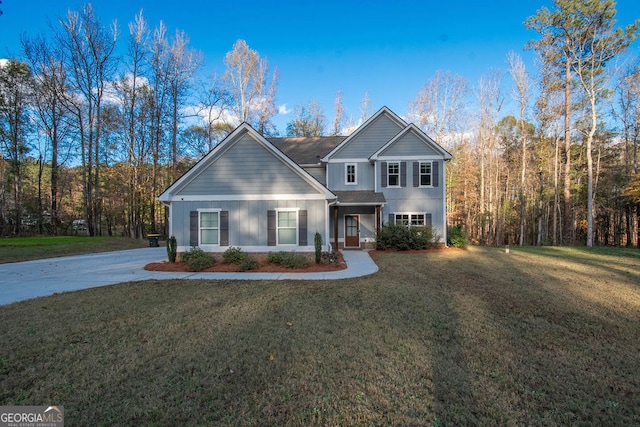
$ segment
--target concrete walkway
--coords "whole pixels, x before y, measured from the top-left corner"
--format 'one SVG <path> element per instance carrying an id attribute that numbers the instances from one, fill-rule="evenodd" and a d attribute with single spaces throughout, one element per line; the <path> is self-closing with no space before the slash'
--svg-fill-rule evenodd
<path id="1" fill-rule="evenodd" d="M 198 273 L 158 272 L 146 271 L 143 267 L 148 263 L 166 260 L 166 248 L 159 248 L 148 248 L 37 260 L 17 263 L 0 264 L 0 305 L 53 294 L 132 281 L 155 279 L 262 280 L 333 280 L 365 276 L 376 272 L 378 268 L 366 251 L 344 251 L 343 255 L 348 269 L 331 272 L 299 273 Z"/>

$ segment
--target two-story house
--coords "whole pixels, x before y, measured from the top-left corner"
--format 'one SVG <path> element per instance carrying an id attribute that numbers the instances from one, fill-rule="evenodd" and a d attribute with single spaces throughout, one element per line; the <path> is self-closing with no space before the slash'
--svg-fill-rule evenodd
<path id="1" fill-rule="evenodd" d="M 158 197 L 169 209 L 169 233 L 177 238 L 179 252 L 187 251 L 195 245 L 208 252 L 222 252 L 230 246 L 240 247 L 247 252 L 265 252 L 277 250 L 313 251 L 315 232 L 322 234 L 324 250 L 373 247 L 377 230 L 385 221 L 410 225 L 432 225 L 442 242 L 446 241 L 446 211 L 445 164 L 452 156 L 416 126 L 407 123 L 388 108 L 384 107 L 347 137 L 265 138 L 244 122 Z"/>

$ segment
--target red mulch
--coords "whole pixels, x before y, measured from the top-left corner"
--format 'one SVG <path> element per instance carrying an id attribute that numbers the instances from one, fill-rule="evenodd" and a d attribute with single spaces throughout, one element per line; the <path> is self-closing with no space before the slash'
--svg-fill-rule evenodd
<path id="1" fill-rule="evenodd" d="M 260 267 L 256 269 L 247 272 L 323 272 L 336 271 L 346 269 L 346 264 L 341 254 L 339 254 L 339 260 L 335 263 L 325 263 L 317 264 L 311 260 L 307 268 L 300 268 L 294 269 L 275 264 L 271 264 L 266 261 L 266 256 L 254 256 L 260 263 Z M 188 272 L 190 271 L 186 263 L 182 262 L 171 263 L 167 261 L 157 262 L 147 264 L 143 269 L 151 271 L 176 272 Z M 216 260 L 213 266 L 207 269 L 202 272 L 240 272 L 239 265 Z"/>

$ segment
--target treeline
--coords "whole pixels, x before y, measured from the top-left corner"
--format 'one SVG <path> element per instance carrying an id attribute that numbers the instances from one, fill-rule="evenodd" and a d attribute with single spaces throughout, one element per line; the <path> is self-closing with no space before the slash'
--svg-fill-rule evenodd
<path id="1" fill-rule="evenodd" d="M 88 4 L 79 11 L 71 12 L 45 35 L 22 39 L 22 55 L 0 66 L 0 135 L 3 141 L 0 162 L 0 232 L 6 236 L 33 233 L 57 234 L 84 231 L 90 235 L 115 234 L 140 237 L 150 232 L 165 232 L 165 210 L 155 197 L 242 121 L 247 121 L 266 136 L 279 135 L 274 123 L 278 72 L 240 39 L 224 57 L 225 73 L 200 79 L 202 58 L 183 31 L 170 35 L 162 23 L 152 29 L 140 12 L 120 35 L 114 25 L 104 25 Z M 410 101 L 406 117 L 452 153 L 454 159 L 447 165 L 447 207 L 451 224 L 462 224 L 472 241 L 484 244 L 581 244 L 638 245 L 638 208 L 640 201 L 640 179 L 638 165 L 640 67 L 624 53 L 637 36 L 639 23 L 616 28 L 614 1 L 555 0 L 552 10 L 542 8 L 524 24 L 540 34 L 525 47 L 536 53 L 538 69 L 528 71 L 519 55 L 508 54 L 508 71 L 490 71 L 475 84 L 448 72 L 437 72 Z M 348 118 L 338 91 L 330 125 L 317 100 L 296 106 L 284 133 L 289 136 L 342 135 L 373 113 L 368 95 L 362 100 L 358 119 Z M 517 113 L 508 115 L 505 106 L 511 98 Z"/>

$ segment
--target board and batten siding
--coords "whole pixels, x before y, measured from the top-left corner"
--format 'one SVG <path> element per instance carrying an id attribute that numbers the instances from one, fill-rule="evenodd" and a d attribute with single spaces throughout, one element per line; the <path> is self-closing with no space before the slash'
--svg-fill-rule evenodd
<path id="1" fill-rule="evenodd" d="M 317 231 L 324 236 L 326 227 L 325 218 L 326 200 L 240 200 L 238 201 L 174 201 L 171 205 L 170 219 L 172 226 L 171 234 L 176 237 L 179 252 L 184 252 L 190 250 L 190 218 L 191 212 L 200 209 L 217 209 L 228 212 L 228 246 L 207 245 L 202 248 L 209 252 L 223 252 L 230 246 L 239 247 L 248 252 L 264 252 L 281 250 L 294 251 L 313 251 L 314 236 Z M 306 246 L 268 246 L 268 211 L 285 208 L 293 208 L 306 212 Z M 323 250 L 327 250 L 327 239 L 323 238 L 324 246 Z"/>
<path id="2" fill-rule="evenodd" d="M 352 138 L 348 143 L 332 156 L 332 159 L 366 159 L 388 142 L 402 130 L 402 127 L 385 115 L 383 114 Z"/>
<path id="3" fill-rule="evenodd" d="M 356 162 L 334 163 L 332 162 L 327 165 L 328 169 L 328 187 L 333 190 L 342 191 L 353 191 L 374 190 L 374 180 L 375 168 L 370 162 Z M 345 165 L 348 163 L 356 163 L 357 185 L 346 185 L 346 169 Z"/>
<path id="4" fill-rule="evenodd" d="M 261 144 L 254 140 L 249 134 L 241 135 L 241 140 L 229 147 L 221 156 L 217 158 L 197 176 L 184 186 L 176 195 L 181 196 L 208 195 L 268 194 L 303 194 L 314 193 L 319 194 L 318 190 L 311 185 L 287 165 Z"/>

